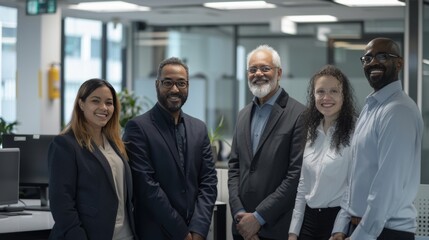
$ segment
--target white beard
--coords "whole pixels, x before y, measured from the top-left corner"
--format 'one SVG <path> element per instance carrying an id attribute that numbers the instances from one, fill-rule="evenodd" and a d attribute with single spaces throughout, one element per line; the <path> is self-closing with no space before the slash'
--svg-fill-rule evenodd
<path id="1" fill-rule="evenodd" d="M 270 80 L 269 83 L 261 85 L 258 85 L 254 84 L 250 81 L 248 81 L 248 84 L 249 88 L 253 95 L 259 98 L 262 98 L 269 94 L 274 88 L 276 83 L 275 80 Z"/>

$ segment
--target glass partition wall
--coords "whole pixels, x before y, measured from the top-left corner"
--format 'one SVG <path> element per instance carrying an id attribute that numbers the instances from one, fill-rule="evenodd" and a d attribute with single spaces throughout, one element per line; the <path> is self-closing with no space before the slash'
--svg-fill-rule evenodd
<path id="1" fill-rule="evenodd" d="M 424 18 L 423 25 L 423 50 L 422 75 L 423 73 L 421 86 L 422 88 L 422 111 L 424 123 L 423 143 L 422 150 L 422 184 L 429 184 L 429 174 L 427 174 L 427 169 L 429 169 L 429 3 L 424 2 L 423 17 Z"/>

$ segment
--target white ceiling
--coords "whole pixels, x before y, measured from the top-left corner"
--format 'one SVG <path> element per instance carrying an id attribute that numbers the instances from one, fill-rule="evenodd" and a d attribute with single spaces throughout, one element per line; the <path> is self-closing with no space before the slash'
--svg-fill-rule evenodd
<path id="1" fill-rule="evenodd" d="M 205 2 L 213 2 L 216 0 L 124 0 L 128 2 L 151 7 L 152 11 L 146 12 L 106 13 L 98 13 L 67 9 L 68 4 L 75 4 L 81 2 L 88 2 L 91 0 L 58 0 L 58 5 L 62 12 L 63 16 L 79 17 L 106 21 L 116 19 L 123 23 L 127 23 L 131 21 L 143 21 L 150 25 L 199 25 L 222 24 L 268 24 L 271 19 L 289 15 L 300 15 L 327 14 L 336 16 L 341 21 L 356 21 L 399 20 L 403 20 L 405 8 L 401 7 L 352 8 L 336 4 L 327 0 L 266 0 L 266 1 L 277 5 L 278 8 L 262 10 L 217 10 L 206 8 L 201 5 Z M 0 5 L 25 8 L 25 0 L 0 0 Z M 227 1 L 238 1 L 236 0 L 224 0 Z"/>

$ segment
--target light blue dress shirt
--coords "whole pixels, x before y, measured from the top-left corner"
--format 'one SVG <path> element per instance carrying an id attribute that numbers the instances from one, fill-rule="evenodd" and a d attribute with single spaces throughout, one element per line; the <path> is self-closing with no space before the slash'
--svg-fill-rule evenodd
<path id="1" fill-rule="evenodd" d="M 267 123 L 272 110 L 273 106 L 281 92 L 281 88 L 279 88 L 276 92 L 268 101 L 261 105 L 258 104 L 258 100 L 255 96 L 253 100 L 254 103 L 253 108 L 253 112 L 251 122 L 251 139 L 253 151 L 254 155 L 256 151 L 261 137 L 265 128 L 266 124 Z"/>
<path id="2" fill-rule="evenodd" d="M 261 136 L 262 135 L 272 110 L 273 106 L 281 92 L 282 88 L 278 88 L 275 94 L 266 102 L 262 105 L 259 105 L 256 97 L 253 98 L 254 105 L 251 123 L 251 139 L 253 151 L 253 155 L 256 152 Z M 260 214 L 255 211 L 253 214 L 260 224 L 260 225 L 264 225 L 266 221 L 262 217 Z M 240 212 L 244 212 L 244 208 L 243 210 L 238 211 L 235 215 Z"/>
<path id="3" fill-rule="evenodd" d="M 375 240 L 384 228 L 409 232 L 415 232 L 417 224 L 415 219 L 417 215 L 413 202 L 417 194 L 420 182 L 421 150 L 423 127 L 423 122 L 421 114 L 415 102 L 402 91 L 401 81 L 395 81 L 368 96 L 357 123 L 354 136 L 351 145 L 351 157 L 349 185 L 341 204 L 342 209 L 338 214 L 333 231 L 347 233 L 347 229 L 351 216 L 363 218 L 351 236 L 351 240 Z"/>

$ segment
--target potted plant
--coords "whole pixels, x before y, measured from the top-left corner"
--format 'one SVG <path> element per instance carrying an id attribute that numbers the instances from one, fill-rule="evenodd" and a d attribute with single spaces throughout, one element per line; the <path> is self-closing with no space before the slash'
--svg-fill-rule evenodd
<path id="1" fill-rule="evenodd" d="M 221 142 L 225 143 L 229 146 L 231 146 L 229 142 L 224 139 L 221 133 L 221 130 L 223 126 L 224 121 L 224 117 L 222 115 L 221 118 L 218 124 L 214 130 L 212 129 L 209 130 L 208 133 L 209 140 L 212 148 L 213 157 L 216 162 L 218 160 L 217 155 L 218 157 L 219 142 Z"/>
<path id="2" fill-rule="evenodd" d="M 124 128 L 127 122 L 131 119 L 141 114 L 144 109 L 149 109 L 151 105 L 150 106 L 151 102 L 149 98 L 144 97 L 144 101 L 141 101 L 139 97 L 132 92 L 131 92 L 126 89 L 124 89 L 124 90 L 118 93 L 118 97 L 121 104 L 120 123 L 121 127 Z"/>
<path id="3" fill-rule="evenodd" d="M 8 134 L 12 133 L 16 125 L 18 125 L 18 122 L 16 121 L 9 123 L 4 119 L 1 116 L 0 118 L 0 145 L 2 145 L 2 135 L 4 134 Z"/>

